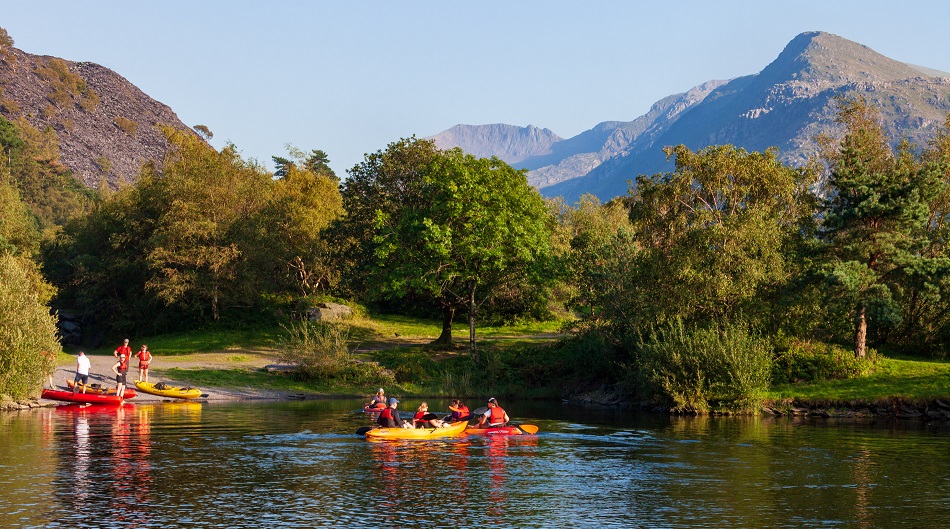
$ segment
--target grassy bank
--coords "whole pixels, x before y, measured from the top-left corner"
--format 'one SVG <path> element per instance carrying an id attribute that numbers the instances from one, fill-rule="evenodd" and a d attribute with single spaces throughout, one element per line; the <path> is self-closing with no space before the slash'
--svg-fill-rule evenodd
<path id="1" fill-rule="evenodd" d="M 428 344 L 441 332 L 441 322 L 389 315 L 369 316 L 348 321 L 349 367 L 328 378 L 306 380 L 291 374 L 268 373 L 262 365 L 279 362 L 284 330 L 281 326 L 235 329 L 220 329 L 147 337 L 130 337 L 134 351 L 145 342 L 157 357 L 155 373 L 198 386 L 240 388 L 329 396 L 354 396 L 371 394 L 374 388 L 383 384 L 391 394 L 406 396 L 483 397 L 488 394 L 523 398 L 560 398 L 565 396 L 563 380 L 557 380 L 558 372 L 545 371 L 553 362 L 540 362 L 538 354 L 524 354 L 535 346 L 557 340 L 559 324 L 554 322 L 477 329 L 478 353 L 476 359 L 468 352 L 467 327 L 457 325 L 455 347 L 434 347 Z M 883 357 L 876 372 L 863 378 L 776 385 L 765 395 L 765 402 L 829 403 L 872 402 L 894 398 L 909 400 L 950 399 L 950 362 L 898 356 Z M 118 340 L 105 346 L 87 351 L 93 354 L 110 355 Z M 179 366 L 162 371 L 161 360 L 164 356 L 174 358 Z M 588 375 L 596 362 L 592 358 L 572 360 L 589 364 Z"/>
<path id="2" fill-rule="evenodd" d="M 860 401 L 872 402 L 878 400 L 894 397 L 912 400 L 920 400 L 950 397 L 950 362 L 945 361 L 925 360 L 898 356 L 882 358 L 878 371 L 862 378 L 842 380 L 833 380 L 810 383 L 775 385 L 767 395 L 767 399 L 779 401 L 790 399 L 803 402 L 837 401 L 841 402 Z"/>

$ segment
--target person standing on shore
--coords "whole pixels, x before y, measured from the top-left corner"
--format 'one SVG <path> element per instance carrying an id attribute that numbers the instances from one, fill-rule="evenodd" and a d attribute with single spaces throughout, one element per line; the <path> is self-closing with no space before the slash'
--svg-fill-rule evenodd
<path id="1" fill-rule="evenodd" d="M 73 393 L 76 393 L 81 381 L 82 387 L 82 393 L 85 393 L 88 382 L 89 371 L 91 365 L 89 359 L 85 355 L 83 351 L 80 351 L 78 355 L 75 379 L 74 380 Z"/>
<path id="2" fill-rule="evenodd" d="M 117 347 L 114 351 L 114 357 L 118 358 L 123 352 L 128 360 L 130 358 L 132 353 L 129 344 L 129 339 L 127 338 L 123 340 L 123 344 Z"/>
<path id="3" fill-rule="evenodd" d="M 143 344 L 139 352 L 134 355 L 139 361 L 139 374 L 138 379 L 139 381 L 148 382 L 148 372 L 149 364 L 152 358 L 152 354 L 148 350 L 147 345 Z"/>
<path id="4" fill-rule="evenodd" d="M 116 381 L 117 385 L 116 390 L 116 396 L 123 400 L 127 381 L 127 373 L 129 365 L 129 356 L 121 352 L 118 356 L 119 360 L 112 367 L 113 372 L 116 374 Z"/>

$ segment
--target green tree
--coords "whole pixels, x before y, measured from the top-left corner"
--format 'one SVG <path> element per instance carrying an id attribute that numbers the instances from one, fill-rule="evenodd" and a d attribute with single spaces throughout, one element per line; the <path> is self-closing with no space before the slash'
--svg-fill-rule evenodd
<path id="1" fill-rule="evenodd" d="M 837 142 L 822 138 L 825 147 L 823 157 L 830 170 L 822 213 L 823 221 L 820 234 L 830 250 L 824 270 L 831 284 L 851 302 L 853 309 L 855 356 L 863 357 L 866 351 L 869 305 L 888 310 L 892 319 L 900 311 L 894 310 L 894 296 L 907 272 L 934 267 L 922 252 L 926 242 L 924 235 L 930 214 L 929 204 L 939 195 L 942 185 L 940 164 L 933 162 L 919 163 L 912 153 L 912 147 L 904 143 L 896 154 L 891 148 L 876 111 L 861 100 L 842 100 L 837 121 L 845 128 L 844 137 Z"/>
<path id="2" fill-rule="evenodd" d="M 144 187 L 154 187 L 157 197 L 166 204 L 150 240 L 149 263 L 153 272 L 146 285 L 167 303 L 179 303 L 198 309 L 206 308 L 214 321 L 219 321 L 221 306 L 228 304 L 244 305 L 260 291 L 262 277 L 246 266 L 251 249 L 238 236 L 247 233 L 246 227 L 269 201 L 270 179 L 260 167 L 243 161 L 231 145 L 217 152 L 192 133 L 166 129 L 173 150 L 159 173 L 150 168 L 143 173 Z"/>
<path id="3" fill-rule="evenodd" d="M 629 270 L 621 271 L 629 277 L 612 277 L 608 281 L 632 286 L 627 296 L 615 298 L 610 308 L 612 320 L 624 322 L 632 329 L 648 329 L 656 323 L 670 323 L 679 319 L 689 322 L 704 322 L 735 319 L 739 314 L 752 318 L 761 310 L 759 300 L 763 290 L 782 282 L 787 276 L 782 250 L 787 233 L 795 227 L 800 214 L 796 192 L 802 185 L 806 173 L 789 168 L 778 161 L 775 150 L 749 153 L 731 146 L 712 146 L 696 153 L 680 145 L 666 152 L 675 157 L 676 170 L 670 173 L 638 178 L 636 191 L 631 199 L 631 216 L 640 250 Z"/>
<path id="4" fill-rule="evenodd" d="M 423 170 L 422 178 L 413 182 L 420 192 L 415 195 L 426 199 L 414 207 L 387 211 L 377 211 L 375 240 L 378 266 L 374 275 L 384 292 L 400 296 L 412 292 L 429 294 L 444 307 L 468 306 L 470 351 L 476 352 L 475 329 L 477 308 L 495 298 L 500 290 L 510 285 L 528 284 L 544 289 L 542 268 L 548 264 L 552 222 L 543 199 L 527 182 L 525 171 L 515 170 L 497 158 L 481 159 L 454 149 L 439 153 Z"/>
<path id="5" fill-rule="evenodd" d="M 603 205 L 594 195 L 583 195 L 574 207 L 559 207 L 558 238 L 563 240 L 559 245 L 558 260 L 561 264 L 560 275 L 571 290 L 570 299 L 571 304 L 586 311 L 586 321 L 599 322 L 600 314 L 599 306 L 610 304 L 609 297 L 618 292 L 614 289 L 622 284 L 615 281 L 627 264 L 633 262 L 637 246 L 628 208 L 621 200 L 615 200 Z"/>
<path id="6" fill-rule="evenodd" d="M 384 297 L 368 280 L 377 265 L 376 248 L 379 244 L 375 241 L 377 212 L 387 212 L 413 208 L 422 205 L 428 197 L 420 195 L 421 189 L 417 182 L 423 178 L 425 169 L 438 154 L 438 150 L 432 141 L 410 138 L 391 143 L 387 148 L 365 156 L 363 161 L 348 171 L 349 176 L 341 185 L 341 193 L 345 215 L 330 227 L 330 237 L 333 242 L 334 258 L 340 268 L 344 283 L 340 291 L 343 295 L 378 300 Z M 449 307 L 444 311 L 443 328 L 447 330 L 450 340 L 455 307 Z"/>
<path id="7" fill-rule="evenodd" d="M 273 183 L 274 189 L 269 207 L 262 214 L 266 224 L 260 232 L 268 234 L 268 239 L 275 244 L 274 255 L 280 256 L 294 288 L 305 296 L 335 286 L 339 281 L 338 267 L 333 263 L 330 252 L 330 245 L 324 233 L 327 227 L 342 214 L 342 201 L 337 180 L 331 171 L 309 163 L 305 159 L 295 162 L 274 156 L 275 161 L 284 160 L 279 169 L 280 177 Z"/>

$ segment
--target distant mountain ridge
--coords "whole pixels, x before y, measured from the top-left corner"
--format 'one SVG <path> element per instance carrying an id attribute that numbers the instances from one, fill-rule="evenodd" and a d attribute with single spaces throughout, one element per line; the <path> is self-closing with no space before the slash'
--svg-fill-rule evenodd
<path id="1" fill-rule="evenodd" d="M 683 144 L 695 150 L 714 144 L 730 144 L 757 152 L 776 145 L 782 161 L 802 165 L 816 150 L 815 135 L 835 132 L 835 97 L 863 97 L 880 110 L 885 126 L 894 143 L 905 137 L 921 146 L 950 111 L 950 74 L 893 60 L 857 43 L 825 32 L 806 32 L 795 37 L 774 61 L 757 74 L 721 81 L 710 81 L 681 94 L 671 95 L 655 103 L 648 113 L 630 122 L 604 122 L 572 138 L 556 141 L 534 152 L 530 145 L 496 144 L 494 136 L 483 133 L 500 125 L 456 126 L 452 137 L 443 132 L 432 137 L 441 148 L 457 146 L 479 156 L 496 155 L 517 167 L 528 169 L 528 180 L 548 196 L 560 195 L 572 202 L 584 193 L 592 193 L 605 200 L 628 193 L 628 182 L 640 174 L 650 174 L 673 169 L 662 151 L 664 146 Z M 507 152 L 522 152 L 520 159 L 505 159 Z M 454 143 L 452 138 L 465 136 L 466 144 Z M 508 138 L 519 136 L 509 131 Z"/>
<path id="2" fill-rule="evenodd" d="M 32 55 L 16 48 L 7 48 L 0 55 L 0 116 L 11 121 L 23 117 L 36 129 L 52 128 L 58 138 L 61 163 L 71 170 L 74 176 L 88 187 L 96 188 L 104 177 L 114 189 L 123 182 L 134 181 L 142 164 L 150 160 L 161 163 L 169 148 L 168 142 L 157 126 L 163 125 L 182 130 L 190 130 L 169 107 L 151 98 L 119 74 L 96 63 L 66 61 L 55 57 Z"/>

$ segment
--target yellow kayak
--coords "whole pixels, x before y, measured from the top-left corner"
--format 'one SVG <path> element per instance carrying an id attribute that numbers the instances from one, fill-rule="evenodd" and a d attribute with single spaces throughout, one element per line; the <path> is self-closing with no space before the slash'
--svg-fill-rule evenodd
<path id="1" fill-rule="evenodd" d="M 465 430 L 468 423 L 465 421 L 453 423 L 447 427 L 441 428 L 406 429 L 404 428 L 384 428 L 382 427 L 374 428 L 366 432 L 366 438 L 379 440 L 392 439 L 419 440 L 450 437 L 455 437 L 461 435 Z"/>
<path id="2" fill-rule="evenodd" d="M 160 382 L 156 384 L 154 383 L 139 381 L 134 381 L 134 386 L 142 392 L 165 397 L 185 399 L 195 399 L 204 396 L 200 389 L 185 387 L 176 387 Z"/>

